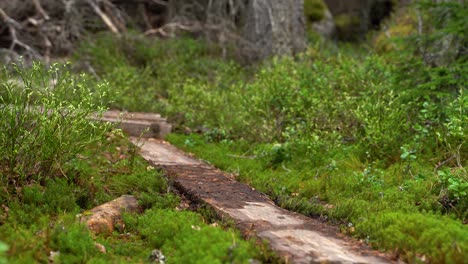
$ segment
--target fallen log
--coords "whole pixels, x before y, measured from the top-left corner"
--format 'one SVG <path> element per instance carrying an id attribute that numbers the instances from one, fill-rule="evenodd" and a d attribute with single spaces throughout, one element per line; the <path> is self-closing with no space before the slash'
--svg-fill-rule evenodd
<path id="1" fill-rule="evenodd" d="M 138 213 L 142 211 L 135 197 L 130 195 L 124 195 L 120 197 L 104 204 L 98 206 L 88 211 L 84 212 L 81 216 L 80 222 L 85 223 L 89 229 L 93 232 L 97 234 L 108 234 L 112 233 L 116 229 L 123 229 L 122 214 L 123 212 Z"/>

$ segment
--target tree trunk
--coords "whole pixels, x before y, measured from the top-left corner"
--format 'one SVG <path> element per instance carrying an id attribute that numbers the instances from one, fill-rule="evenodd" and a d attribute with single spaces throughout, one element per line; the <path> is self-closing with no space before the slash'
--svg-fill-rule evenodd
<path id="1" fill-rule="evenodd" d="M 252 59 L 261 59 L 275 55 L 294 55 L 301 51 L 305 48 L 305 20 L 303 12 L 303 0 L 250 0 L 246 8 L 245 23 L 242 34 L 245 39 L 253 45 L 254 49 L 252 53 L 247 55 L 254 57 Z"/>
<path id="2" fill-rule="evenodd" d="M 170 21 L 174 23 L 187 25 L 201 23 L 201 35 L 208 39 L 230 47 L 237 47 L 241 57 L 249 62 L 259 60 L 276 55 L 293 55 L 305 49 L 305 20 L 303 12 L 303 0 L 171 0 L 169 4 Z"/>

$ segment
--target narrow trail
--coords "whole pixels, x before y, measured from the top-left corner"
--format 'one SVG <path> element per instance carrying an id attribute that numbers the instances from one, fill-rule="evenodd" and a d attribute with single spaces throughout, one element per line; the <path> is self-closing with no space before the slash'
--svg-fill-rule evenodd
<path id="1" fill-rule="evenodd" d="M 154 139 L 147 139 L 139 140 L 133 137 L 132 141 L 141 148 L 141 155 L 154 166 L 161 169 L 167 174 L 173 178 L 175 187 L 191 199 L 205 203 L 211 207 L 222 217 L 227 217 L 233 220 L 244 235 L 255 236 L 268 242 L 272 249 L 288 262 L 295 263 L 389 263 L 385 259 L 377 256 L 377 252 L 372 251 L 353 241 L 343 239 L 338 236 L 338 230 L 323 223 L 296 213 L 288 211 L 277 206 L 269 199 L 259 192 L 246 185 L 233 180 L 229 175 L 205 163 L 190 157 L 165 141 Z"/>
<path id="2" fill-rule="evenodd" d="M 174 185 L 177 189 L 191 200 L 209 205 L 221 217 L 226 217 L 235 222 L 236 226 L 245 236 L 254 237 L 267 241 L 271 248 L 288 263 L 388 263 L 392 262 L 382 254 L 369 248 L 354 240 L 339 234 L 339 230 L 335 227 L 306 216 L 286 210 L 275 205 L 269 198 L 245 184 L 236 181 L 228 174 L 221 171 L 210 165 L 189 156 L 180 150 L 161 139 L 131 137 L 132 142 L 139 147 L 141 156 L 154 166 L 164 171 L 174 181 Z M 148 124 L 154 131 L 158 131 L 156 121 Z M 163 126 L 167 126 L 164 119 Z M 125 126 L 132 122 L 127 121 Z"/>

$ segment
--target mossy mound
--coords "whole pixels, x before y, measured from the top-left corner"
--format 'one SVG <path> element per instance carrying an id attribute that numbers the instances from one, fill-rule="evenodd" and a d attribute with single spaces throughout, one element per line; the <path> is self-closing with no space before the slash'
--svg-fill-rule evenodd
<path id="1" fill-rule="evenodd" d="M 342 14 L 335 17 L 336 34 L 338 39 L 348 41 L 354 41 L 359 39 L 362 34 L 361 33 L 362 31 L 361 26 L 361 22 L 358 16 L 349 14 Z"/>
<path id="2" fill-rule="evenodd" d="M 314 22 L 322 20 L 324 18 L 327 7 L 326 6 L 322 0 L 305 0 L 304 3 L 304 13 L 306 17 L 309 22 Z"/>
<path id="3" fill-rule="evenodd" d="M 401 16 L 398 16 L 397 20 L 392 21 L 387 25 L 386 29 L 381 30 L 375 37 L 373 43 L 375 50 L 379 53 L 385 53 L 397 50 L 404 48 L 402 43 L 395 40 L 397 40 L 412 35 L 416 30 L 416 26 L 417 22 L 416 19 L 416 15 L 411 13 L 412 12 L 408 12 Z"/>

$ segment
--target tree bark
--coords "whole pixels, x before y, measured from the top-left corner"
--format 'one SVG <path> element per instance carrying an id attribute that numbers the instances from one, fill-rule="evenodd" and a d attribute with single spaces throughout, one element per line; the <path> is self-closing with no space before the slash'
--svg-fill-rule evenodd
<path id="1" fill-rule="evenodd" d="M 261 59 L 275 55 L 293 55 L 298 53 L 305 48 L 305 20 L 303 12 L 303 0 L 250 0 L 246 8 L 245 24 L 243 30 L 243 35 L 245 39 L 255 47 L 253 53 L 248 55 L 257 57 L 253 59 Z"/>
<path id="2" fill-rule="evenodd" d="M 237 47 L 241 57 L 249 62 L 259 60 L 276 55 L 293 55 L 305 49 L 305 20 L 303 10 L 303 0 L 189 0 L 174 0 L 169 2 L 169 14 L 171 22 L 187 25 L 196 22 L 201 24 L 201 35 L 210 40 L 216 41 L 222 45 L 228 45 Z"/>

